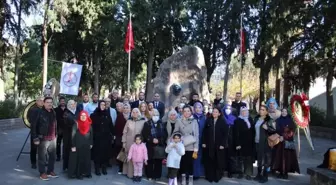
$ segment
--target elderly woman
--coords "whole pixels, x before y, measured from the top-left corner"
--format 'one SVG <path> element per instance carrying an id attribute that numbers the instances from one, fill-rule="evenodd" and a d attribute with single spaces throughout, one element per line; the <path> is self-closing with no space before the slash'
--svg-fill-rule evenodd
<path id="1" fill-rule="evenodd" d="M 280 117 L 276 121 L 276 130 L 279 135 L 282 136 L 282 140 L 277 146 L 275 153 L 274 162 L 272 168 L 275 171 L 279 171 L 280 173 L 278 176 L 278 178 L 288 179 L 288 173 L 296 173 L 294 172 L 300 173 L 299 165 L 296 152 L 294 141 L 294 135 L 296 128 L 296 126 L 293 121 L 291 117 L 288 113 L 287 109 L 284 108 Z"/>
<path id="2" fill-rule="evenodd" d="M 79 113 L 77 109 L 77 105 L 75 101 L 73 100 L 69 100 L 67 104 L 67 109 L 65 110 L 64 117 L 64 128 L 62 128 L 63 132 L 63 169 L 64 171 L 68 169 L 69 158 L 71 147 L 72 128 L 75 123 Z"/>
<path id="3" fill-rule="evenodd" d="M 151 117 L 151 116 L 149 112 L 147 103 L 144 102 L 140 103 L 139 108 L 139 109 L 141 113 L 141 115 L 147 122 Z"/>
<path id="4" fill-rule="evenodd" d="M 106 104 L 105 101 L 99 101 L 98 106 L 91 116 L 93 132 L 93 156 L 95 167 L 95 173 L 98 177 L 99 176 L 101 175 L 100 168 L 102 171 L 103 175 L 107 175 L 107 173 L 106 168 L 109 162 L 110 154 L 109 150 L 111 147 L 114 131 L 114 127 L 112 123 L 112 119 L 110 115 L 110 114 L 106 108 Z"/>
<path id="5" fill-rule="evenodd" d="M 170 142 L 171 137 L 175 128 L 175 124 L 177 120 L 178 115 L 176 111 L 173 109 L 168 112 L 168 116 L 167 123 L 164 125 L 166 125 L 167 133 L 168 134 L 167 137 L 167 144 L 171 143 Z"/>
<path id="6" fill-rule="evenodd" d="M 127 121 L 130 117 L 131 108 L 130 104 L 123 104 L 121 103 L 123 107 L 122 108 L 123 112 L 118 112 L 118 113 L 115 126 L 115 137 L 116 135 L 115 144 L 115 151 L 118 155 L 122 149 L 122 141 L 123 131 Z M 118 174 L 122 174 L 123 165 L 123 161 L 118 161 L 117 159 L 118 167 L 119 165 Z M 117 106 L 118 108 L 118 103 Z M 120 109 L 121 111 L 121 108 Z"/>
<path id="7" fill-rule="evenodd" d="M 185 154 L 182 158 L 180 164 L 180 173 L 182 176 L 182 184 L 186 184 L 186 178 L 189 177 L 188 179 L 189 183 L 193 183 L 193 177 L 194 159 L 197 159 L 197 155 L 199 148 L 199 127 L 197 121 L 192 115 L 192 110 L 191 106 L 185 106 L 183 109 L 183 113 L 182 118 L 177 120 L 175 127 L 174 132 L 178 132 L 182 134 L 183 142 L 185 146 Z"/>
<path id="8" fill-rule="evenodd" d="M 123 113 L 124 105 L 125 104 L 121 102 L 117 102 L 119 103 L 116 103 L 116 107 L 117 115 L 119 113 Z"/>
<path id="9" fill-rule="evenodd" d="M 162 160 L 166 157 L 165 150 L 167 135 L 167 131 L 162 122 L 160 118 L 160 114 L 158 110 L 154 109 L 153 111 L 154 113 L 151 119 L 146 122 L 145 123 L 142 132 L 143 140 L 146 144 L 147 149 L 148 153 L 148 163 L 146 167 L 145 166 L 146 175 L 149 180 L 153 179 L 156 180 L 161 178 L 162 172 Z"/>
<path id="10" fill-rule="evenodd" d="M 241 157 L 243 165 L 243 169 L 236 169 L 240 171 L 238 178 L 243 178 L 244 174 L 247 180 L 252 180 L 253 170 L 254 148 L 254 144 L 255 131 L 253 121 L 251 117 L 249 116 L 249 112 L 247 107 L 241 107 L 239 117 L 234 121 L 233 132 L 233 138 L 234 144 L 236 151 L 236 156 L 237 156 Z"/>
<path id="11" fill-rule="evenodd" d="M 204 126 L 205 128 L 206 117 L 204 114 L 203 106 L 201 103 L 197 102 L 195 103 L 194 104 L 194 114 L 193 116 L 197 121 L 199 129 L 199 148 L 203 148 L 201 146 L 203 133 Z M 202 150 L 198 150 L 197 159 L 194 160 L 194 167 L 193 172 L 194 178 L 198 179 L 199 177 L 204 176 L 204 168 L 202 160 Z"/>
<path id="12" fill-rule="evenodd" d="M 274 122 L 269 115 L 267 106 L 263 105 L 261 105 L 259 110 L 259 114 L 255 119 L 254 123 L 255 131 L 255 145 L 257 156 L 257 160 L 258 172 L 256 178 L 255 176 L 255 180 L 261 182 L 259 183 L 264 183 L 268 181 L 268 173 L 267 169 L 270 167 L 271 163 L 271 148 L 268 143 L 268 137 L 273 134 L 275 133 L 276 129 L 275 123 Z"/>
<path id="13" fill-rule="evenodd" d="M 223 170 L 225 166 L 225 161 L 222 159 L 225 154 L 225 148 L 227 148 L 228 144 L 227 140 L 228 136 L 228 126 L 226 122 L 221 113 L 219 108 L 215 107 L 213 111 L 212 116 L 206 120 L 206 125 L 204 129 L 203 134 L 202 145 L 204 152 L 203 158 L 206 170 L 205 177 L 210 182 L 219 182 L 223 175 Z"/>
<path id="14" fill-rule="evenodd" d="M 124 147 L 126 153 L 128 153 L 130 149 L 131 146 L 134 142 L 135 135 L 140 134 L 141 134 L 142 130 L 144 126 L 145 120 L 141 115 L 141 113 L 139 109 L 137 108 L 132 109 L 131 118 L 127 120 L 126 124 L 124 128 L 122 137 L 123 149 Z M 123 165 L 123 174 L 127 175 L 129 178 L 133 178 L 133 173 L 134 171 L 132 162 L 125 162 Z"/>

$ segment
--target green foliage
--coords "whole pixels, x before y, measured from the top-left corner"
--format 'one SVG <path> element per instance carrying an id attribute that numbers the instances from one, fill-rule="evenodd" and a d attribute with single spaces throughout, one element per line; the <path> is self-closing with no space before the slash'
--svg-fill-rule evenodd
<path id="1" fill-rule="evenodd" d="M 310 109 L 310 115 L 311 120 L 310 124 L 313 126 L 319 126 L 323 127 L 334 128 L 336 129 L 336 123 L 335 125 L 336 120 L 336 116 L 333 116 L 332 119 L 327 120 L 326 117 L 326 113 L 325 111 L 318 108 L 319 107 L 311 106 Z"/>
<path id="2" fill-rule="evenodd" d="M 21 117 L 24 109 L 26 107 L 20 103 L 15 109 L 15 102 L 12 100 L 6 100 L 4 101 L 0 101 L 0 119 L 4 119 L 15 118 Z"/>

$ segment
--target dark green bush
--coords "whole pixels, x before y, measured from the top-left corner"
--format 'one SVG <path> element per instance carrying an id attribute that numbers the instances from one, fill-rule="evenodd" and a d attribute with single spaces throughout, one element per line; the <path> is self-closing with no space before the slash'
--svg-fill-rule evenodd
<path id="1" fill-rule="evenodd" d="M 12 100 L 6 100 L 4 101 L 0 101 L 0 119 L 6 119 L 13 118 L 17 118 L 22 116 L 22 113 L 25 107 L 25 106 L 20 103 L 19 104 L 17 108 L 15 108 L 15 102 Z"/>
<path id="2" fill-rule="evenodd" d="M 333 116 L 333 118 L 329 120 L 326 119 L 326 112 L 318 107 L 312 106 L 310 108 L 310 115 L 311 120 L 310 125 L 314 126 L 318 126 L 332 128 L 336 128 L 336 116 Z"/>

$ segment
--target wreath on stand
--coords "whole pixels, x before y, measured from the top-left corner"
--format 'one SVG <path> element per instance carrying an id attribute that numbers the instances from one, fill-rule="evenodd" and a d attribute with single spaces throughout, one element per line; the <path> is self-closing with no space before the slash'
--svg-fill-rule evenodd
<path id="1" fill-rule="evenodd" d="M 300 129 L 304 129 L 303 130 L 310 145 L 312 149 L 313 150 L 314 150 L 314 146 L 313 145 L 309 127 L 310 117 L 310 112 L 309 99 L 307 95 L 303 93 L 299 94 L 296 94 L 291 97 L 289 110 L 291 113 L 292 118 L 295 123 L 298 126 L 297 131 L 298 139 L 298 143 L 299 149 L 298 147 L 298 152 L 300 152 Z"/>

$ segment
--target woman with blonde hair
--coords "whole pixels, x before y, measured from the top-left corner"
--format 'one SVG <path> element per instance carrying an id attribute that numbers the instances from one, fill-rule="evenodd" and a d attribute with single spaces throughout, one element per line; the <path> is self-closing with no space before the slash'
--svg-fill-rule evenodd
<path id="1" fill-rule="evenodd" d="M 131 113 L 131 118 L 127 120 L 126 124 L 124 127 L 122 138 L 123 148 L 124 148 L 126 153 L 128 153 L 130 149 L 131 146 L 134 142 L 135 135 L 140 134 L 141 134 L 142 130 L 144 126 L 145 120 L 141 115 L 141 113 L 139 109 L 138 108 L 134 108 Z M 128 162 L 124 162 L 123 167 L 123 174 L 127 175 L 129 178 L 133 178 L 133 172 L 134 172 L 132 160 Z"/>
<path id="2" fill-rule="evenodd" d="M 139 104 L 139 109 L 141 113 L 141 115 L 147 122 L 150 118 L 151 120 L 151 115 L 149 111 L 147 103 L 143 102 Z"/>

